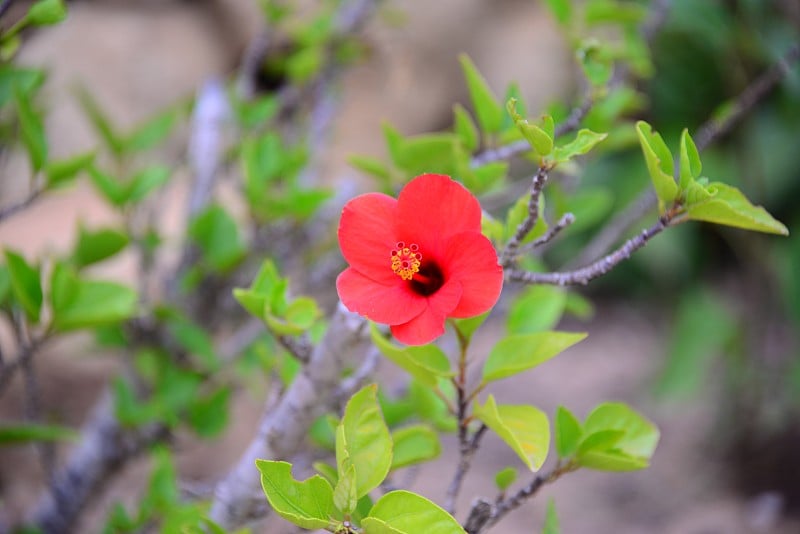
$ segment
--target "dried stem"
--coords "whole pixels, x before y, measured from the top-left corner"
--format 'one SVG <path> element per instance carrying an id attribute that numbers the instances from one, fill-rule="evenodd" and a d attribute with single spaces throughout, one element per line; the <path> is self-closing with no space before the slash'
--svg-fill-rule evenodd
<path id="1" fill-rule="evenodd" d="M 44 190 L 42 187 L 38 187 L 29 193 L 27 197 L 18 203 L 7 206 L 0 209 L 0 222 L 27 208 L 32 204 L 43 194 Z"/>
<path id="2" fill-rule="evenodd" d="M 488 428 L 483 423 L 475 432 L 469 440 L 465 439 L 465 443 L 460 446 L 460 460 L 446 494 L 445 509 L 452 515 L 455 511 L 455 503 L 467 472 L 471 466 L 471 463 L 475 453 L 479 447 L 482 438 Z"/>
<path id="3" fill-rule="evenodd" d="M 525 254 L 550 242 L 562 231 L 575 222 L 575 215 L 571 213 L 565 213 L 556 224 L 549 228 L 546 233 L 532 242 L 519 248 L 518 254 Z"/>

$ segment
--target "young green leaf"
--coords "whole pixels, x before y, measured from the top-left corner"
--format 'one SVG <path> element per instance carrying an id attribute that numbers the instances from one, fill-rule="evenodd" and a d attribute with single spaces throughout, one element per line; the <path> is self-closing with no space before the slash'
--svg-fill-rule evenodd
<path id="1" fill-rule="evenodd" d="M 371 157 L 354 155 L 349 157 L 347 162 L 355 168 L 375 178 L 384 186 L 388 187 L 391 180 L 391 173 L 386 164 L 379 160 Z"/>
<path id="2" fill-rule="evenodd" d="M 109 175 L 100 170 L 93 165 L 89 167 L 89 175 L 91 180 L 95 187 L 108 202 L 117 207 L 123 206 L 129 199 L 129 186 L 116 178 Z"/>
<path id="3" fill-rule="evenodd" d="M 116 254 L 122 250 L 128 245 L 129 241 L 127 234 L 111 228 L 106 228 L 94 231 L 88 230 L 82 225 L 79 227 L 78 240 L 73 255 L 76 268 L 80 269 L 91 264 L 99 262 L 108 258 Z"/>
<path id="4" fill-rule="evenodd" d="M 560 405 L 556 410 L 554 423 L 555 445 L 559 458 L 567 458 L 575 453 L 583 435 L 583 430 L 581 424 L 578 420 L 570 411 Z"/>
<path id="5" fill-rule="evenodd" d="M 10 283 L 13 294 L 22 307 L 29 321 L 38 323 L 43 297 L 39 268 L 28 264 L 22 256 L 6 248 L 4 253 L 10 279 Z"/>
<path id="6" fill-rule="evenodd" d="M 570 0 L 545 0 L 546 5 L 547 5 L 559 24 L 563 26 L 567 26 L 571 20 L 572 14 L 572 8 Z"/>
<path id="7" fill-rule="evenodd" d="M 387 427 L 383 419 L 377 400 L 377 385 L 369 385 L 353 395 L 348 402 L 336 434 L 336 449 L 337 465 L 340 476 L 348 469 L 350 463 L 355 466 L 357 499 L 367 494 L 384 480 L 390 469 L 392 461 L 392 441 Z"/>
<path id="8" fill-rule="evenodd" d="M 474 415 L 500 436 L 507 445 L 518 455 L 531 471 L 540 469 L 547 457 L 550 439 L 549 423 L 546 414 L 537 408 L 525 405 L 497 405 L 491 394 L 483 406 L 476 404 Z"/>
<path id="9" fill-rule="evenodd" d="M 458 521 L 436 504 L 420 495 L 404 490 L 396 490 L 383 495 L 373 506 L 367 518 L 362 521 L 362 526 L 365 534 L 466 534 Z"/>
<path id="10" fill-rule="evenodd" d="M 681 136 L 680 145 L 680 190 L 685 191 L 694 180 L 699 177 L 702 171 L 702 166 L 698 151 L 694 142 L 688 132 L 688 129 L 684 129 Z"/>
<path id="11" fill-rule="evenodd" d="M 642 469 L 648 465 L 659 439 L 659 433 L 655 425 L 623 403 L 604 403 L 595 408 L 587 417 L 583 426 L 583 439 L 579 445 L 576 460 L 581 466 L 599 470 L 624 471 Z"/>
<path id="12" fill-rule="evenodd" d="M 506 107 L 508 113 L 512 118 L 516 126 L 524 137 L 534 149 L 539 156 L 548 156 L 553 149 L 553 138 L 552 133 L 548 133 L 545 129 L 534 124 L 530 124 L 528 120 L 523 118 L 516 110 L 516 101 L 515 97 L 508 100 Z M 552 117 L 549 117 L 549 122 L 552 126 Z M 547 122 L 548 118 L 544 120 Z"/>
<path id="13" fill-rule="evenodd" d="M 264 320 L 265 313 L 272 313 L 272 304 L 277 301 L 285 300 L 284 295 L 286 287 L 285 281 L 281 277 L 272 260 L 267 259 L 263 263 L 249 288 L 234 288 L 233 294 L 237 301 L 250 313 L 258 319 Z"/>
<path id="14" fill-rule="evenodd" d="M 784 224 L 774 218 L 762 207 L 751 204 L 741 191 L 734 187 L 720 182 L 712 182 L 704 189 L 710 196 L 703 200 L 693 203 L 687 203 L 686 210 L 689 219 L 703 221 L 750 230 L 781 235 L 788 235 L 788 230 Z"/>
<path id="15" fill-rule="evenodd" d="M 564 163 L 579 155 L 582 155 L 587 153 L 608 136 L 606 133 L 597 133 L 587 129 L 580 129 L 574 140 L 564 145 L 556 147 L 553 151 L 552 160 L 557 163 Z"/>
<path id="16" fill-rule="evenodd" d="M 283 461 L 257 460 L 256 465 L 261 474 L 262 487 L 270 504 L 277 514 L 299 527 L 307 529 L 326 529 L 334 523 L 332 516 L 334 511 L 333 490 L 330 484 L 318 474 L 300 482 L 296 481 L 291 474 L 291 464 Z"/>
<path id="17" fill-rule="evenodd" d="M 45 135 L 44 127 L 41 114 L 34 110 L 31 100 L 33 93 L 27 93 L 16 88 L 15 93 L 15 97 L 20 126 L 20 134 L 29 156 L 31 167 L 34 172 L 38 172 L 46 164 L 48 153 L 48 144 Z"/>
<path id="18" fill-rule="evenodd" d="M 300 297 L 291 301 L 281 317 L 268 313 L 263 317 L 267 324 L 272 331 L 280 335 L 299 335 L 309 330 L 313 324 L 321 315 L 320 311 L 315 300 L 309 297 Z"/>
<path id="19" fill-rule="evenodd" d="M 447 357 L 441 349 L 434 345 L 412 346 L 402 348 L 393 344 L 384 337 L 373 324 L 370 324 L 370 331 L 373 342 L 383 355 L 410 374 L 422 383 L 431 387 L 437 386 L 437 377 L 450 377 L 454 375 Z"/>
<path id="20" fill-rule="evenodd" d="M 77 95 L 80 104 L 90 120 L 94 128 L 106 145 L 117 158 L 121 156 L 124 150 L 124 142 L 113 126 L 105 113 L 90 93 L 84 88 L 78 88 Z"/>
<path id="21" fill-rule="evenodd" d="M 333 493 L 333 499 L 334 505 L 338 510 L 344 514 L 351 514 L 356 508 L 358 503 L 357 488 L 357 480 L 355 466 L 348 462 L 346 462 L 343 470 L 339 470 L 336 484 Z"/>
<path id="22" fill-rule="evenodd" d="M 165 184 L 169 178 L 171 172 L 169 168 L 158 165 L 156 166 L 148 167 L 136 173 L 131 179 L 128 185 L 127 200 L 134 203 L 139 202 L 148 196 L 151 192 Z"/>
<path id="23" fill-rule="evenodd" d="M 662 211 L 664 206 L 672 203 L 678 195 L 678 187 L 673 176 L 674 169 L 672 156 L 668 148 L 659 134 L 652 131 L 651 126 L 643 121 L 637 121 L 636 130 L 645 159 Z"/>
<path id="24" fill-rule="evenodd" d="M 496 473 L 495 478 L 495 484 L 501 492 L 505 492 L 515 481 L 517 477 L 517 470 L 512 467 L 506 467 Z"/>
<path id="25" fill-rule="evenodd" d="M 458 142 L 458 138 L 455 134 L 447 133 L 435 133 L 415 136 L 404 139 L 399 146 L 393 161 L 397 167 L 404 170 L 410 175 L 417 175 L 426 172 L 453 174 L 454 170 L 452 163 L 454 147 Z"/>
<path id="26" fill-rule="evenodd" d="M 503 109 L 497 98 L 484 78 L 467 55 L 462 54 L 459 58 L 467 84 L 473 107 L 479 123 L 481 130 L 486 133 L 499 133 L 503 120 Z"/>
<path id="27" fill-rule="evenodd" d="M 438 457 L 441 451 L 441 445 L 437 433 L 427 426 L 423 425 L 415 425 L 396 430 L 392 433 L 393 453 L 391 468 L 392 470 L 429 461 Z"/>
<path id="28" fill-rule="evenodd" d="M 586 40 L 576 52 L 578 60 L 582 66 L 585 76 L 593 86 L 598 87 L 605 86 L 610 80 L 613 73 L 613 60 L 609 51 L 594 40 Z"/>
<path id="29" fill-rule="evenodd" d="M 139 126 L 128 135 L 123 141 L 126 151 L 138 151 L 147 150 L 153 147 L 165 139 L 173 128 L 177 118 L 177 111 L 170 109 L 155 116 Z"/>
<path id="30" fill-rule="evenodd" d="M 498 342 L 493 348 L 484 365 L 482 379 L 484 383 L 509 377 L 537 366 L 552 358 L 585 338 L 588 334 L 550 331 L 527 334 L 511 335 Z"/>

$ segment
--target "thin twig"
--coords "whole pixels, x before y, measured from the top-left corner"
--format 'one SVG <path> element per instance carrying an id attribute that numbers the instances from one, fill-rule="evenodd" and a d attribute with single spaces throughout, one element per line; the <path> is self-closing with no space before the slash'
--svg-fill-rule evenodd
<path id="1" fill-rule="evenodd" d="M 594 262 L 582 268 L 570 271 L 541 273 L 525 271 L 517 269 L 506 269 L 506 276 L 507 280 L 522 282 L 528 284 L 546 284 L 562 286 L 573 285 L 582 285 L 611 271 L 616 265 L 630 257 L 632 253 L 641 248 L 651 239 L 669 226 L 671 219 L 666 215 L 659 218 L 657 223 L 627 241 L 617 250 Z"/>
<path id="2" fill-rule="evenodd" d="M 343 380 L 336 390 L 333 396 L 335 405 L 339 406 L 343 406 L 352 395 L 369 381 L 377 368 L 381 360 L 381 352 L 374 346 L 368 350 L 364 360 L 352 375 Z"/>
<path id="3" fill-rule="evenodd" d="M 556 224 L 549 228 L 545 234 L 530 243 L 520 247 L 518 253 L 521 255 L 528 253 L 552 241 L 559 233 L 575 222 L 575 215 L 571 213 L 565 213 L 557 222 Z"/>
<path id="4" fill-rule="evenodd" d="M 518 226 L 513 236 L 510 238 L 500 256 L 500 264 L 505 268 L 510 266 L 514 261 L 517 255 L 519 247 L 524 239 L 534 227 L 539 217 L 539 200 L 541 192 L 548 178 L 548 170 L 544 167 L 539 167 L 531 182 L 530 194 L 528 204 L 528 214 Z"/>
<path id="5" fill-rule="evenodd" d="M 553 482 L 565 474 L 574 471 L 577 467 L 572 464 L 557 465 L 549 473 L 537 475 L 525 486 L 509 497 L 496 499 L 495 503 L 491 508 L 491 512 L 487 514 L 486 500 L 477 500 L 474 504 L 465 525 L 465 529 L 468 534 L 479 534 L 484 530 L 494 525 L 510 512 L 517 508 L 533 496 L 545 485 Z"/>
<path id="6" fill-rule="evenodd" d="M 27 208 L 37 200 L 41 196 L 44 191 L 44 187 L 38 187 L 29 193 L 27 197 L 18 203 L 7 206 L 0 209 L 0 222 Z"/>
<path id="7" fill-rule="evenodd" d="M 455 511 L 455 503 L 461 488 L 464 478 L 470 467 L 473 457 L 479 446 L 481 440 L 488 428 L 484 423 L 475 432 L 470 439 L 461 449 L 460 460 L 450 484 L 447 490 L 445 504 L 445 509 L 452 515 Z"/>

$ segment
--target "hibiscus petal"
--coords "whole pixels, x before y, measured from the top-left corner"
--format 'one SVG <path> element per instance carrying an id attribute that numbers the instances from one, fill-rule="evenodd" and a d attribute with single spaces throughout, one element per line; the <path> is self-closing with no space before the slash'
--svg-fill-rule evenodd
<path id="1" fill-rule="evenodd" d="M 391 269 L 391 252 L 397 244 L 396 225 L 397 201 L 389 196 L 378 193 L 368 193 L 352 199 L 344 206 L 338 232 L 339 243 L 345 260 L 360 272 L 378 282 L 387 284 L 396 282 L 397 276 Z"/>
<path id="2" fill-rule="evenodd" d="M 419 244 L 425 254 L 426 248 L 431 253 L 437 253 L 444 239 L 453 234 L 465 231 L 480 232 L 481 209 L 477 199 L 463 186 L 445 175 L 425 174 L 412 180 L 403 188 L 398 197 L 397 226 L 401 239 Z"/>
<path id="3" fill-rule="evenodd" d="M 446 279 L 459 281 L 463 289 L 460 302 L 448 315 L 452 317 L 460 318 L 478 315 L 490 309 L 497 301 L 501 292 L 503 283 L 503 271 L 499 264 L 496 252 L 490 241 L 478 232 L 464 232 L 450 237 L 444 245 L 444 252 L 441 264 L 444 270 Z"/>
<path id="4" fill-rule="evenodd" d="M 460 283 L 454 279 L 446 283 L 434 294 L 427 298 L 427 309 L 406 323 L 391 325 L 391 332 L 398 341 L 408 345 L 421 345 L 429 343 L 444 333 L 444 325 L 447 317 L 462 297 L 462 288 Z"/>
<path id="5" fill-rule="evenodd" d="M 410 291 L 409 285 L 393 274 L 393 285 L 384 285 L 376 282 L 353 268 L 348 268 L 337 277 L 336 284 L 339 296 L 343 304 L 351 311 L 377 322 L 390 325 L 394 324 L 405 323 L 424 312 L 429 307 L 426 299 Z"/>

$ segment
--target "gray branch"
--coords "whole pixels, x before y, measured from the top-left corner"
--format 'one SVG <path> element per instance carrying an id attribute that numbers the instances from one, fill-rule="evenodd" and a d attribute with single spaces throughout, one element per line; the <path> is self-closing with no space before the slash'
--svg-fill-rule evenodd
<path id="1" fill-rule="evenodd" d="M 571 271 L 542 273 L 532 272 L 516 269 L 506 269 L 506 279 L 529 284 L 546 284 L 562 286 L 573 285 L 585 285 L 590 281 L 607 273 L 624 260 L 628 259 L 632 253 L 641 248 L 651 239 L 669 226 L 670 219 L 666 216 L 659 219 L 657 223 L 627 241 L 617 250 L 582 268 Z"/>
<path id="2" fill-rule="evenodd" d="M 367 346 L 363 328 L 366 322 L 358 316 L 347 311 L 341 305 L 332 319 L 324 338 L 314 351 L 308 364 L 289 387 L 277 405 L 264 416 L 259 426 L 258 433 L 235 465 L 217 486 L 210 514 L 211 518 L 225 529 L 231 530 L 261 515 L 264 499 L 260 491 L 260 476 L 255 466 L 255 459 L 283 459 L 291 457 L 302 443 L 312 423 L 336 393 L 344 369 L 365 353 Z"/>

